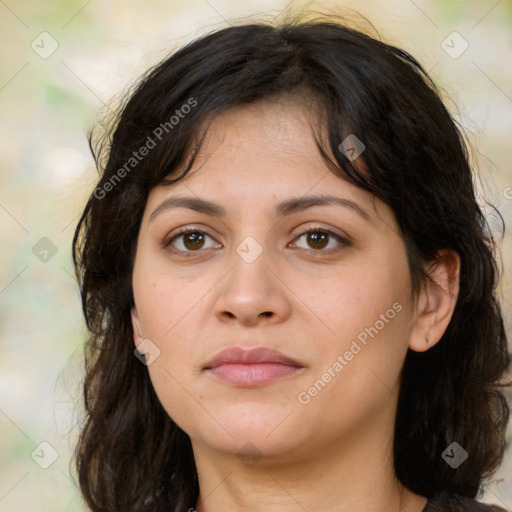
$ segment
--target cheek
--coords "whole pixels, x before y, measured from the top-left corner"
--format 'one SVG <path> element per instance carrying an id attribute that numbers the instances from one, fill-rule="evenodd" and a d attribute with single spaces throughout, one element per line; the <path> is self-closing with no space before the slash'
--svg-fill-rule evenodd
<path id="1" fill-rule="evenodd" d="M 148 258 L 147 262 L 135 266 L 133 277 L 133 288 L 136 306 L 143 329 L 144 336 L 152 339 L 156 342 L 165 345 L 175 338 L 176 333 L 180 332 L 180 340 L 183 336 L 185 341 L 194 339 L 195 332 L 188 329 L 183 329 L 182 326 L 198 306 L 205 294 L 206 284 L 203 280 L 199 282 L 194 282 L 189 278 L 185 278 L 175 271 L 171 272 L 169 268 L 165 268 L 161 265 L 153 264 Z"/>
<path id="2" fill-rule="evenodd" d="M 400 304 L 396 302 L 388 308 L 382 309 L 385 321 L 376 316 L 360 314 L 356 322 L 355 316 L 344 316 L 349 326 L 345 328 L 340 322 L 340 329 L 330 344 L 326 338 L 321 347 L 321 358 L 297 393 L 295 401 L 299 403 L 299 411 L 303 418 L 322 418 L 319 435 L 327 436 L 333 431 L 358 431 L 364 424 L 373 422 L 393 409 L 393 404 L 398 394 L 400 373 L 407 350 L 408 321 Z"/>
<path id="3" fill-rule="evenodd" d="M 363 341 L 365 329 L 369 329 L 376 325 L 377 331 L 389 331 L 391 325 L 395 328 L 398 323 L 396 318 L 406 316 L 402 312 L 409 293 L 409 282 L 408 275 L 402 271 L 396 271 L 400 264 L 396 265 L 381 259 L 379 262 L 373 261 L 359 263 L 342 268 L 339 272 L 324 278 L 297 276 L 293 284 L 293 290 L 304 305 L 304 319 L 312 330 L 317 329 L 319 339 L 326 339 L 325 348 L 340 350 L 360 333 Z"/>
<path id="4" fill-rule="evenodd" d="M 408 307 L 409 293 L 409 278 L 407 272 L 399 271 L 403 262 L 395 254 L 395 259 L 380 260 L 380 266 L 375 263 L 350 267 L 350 271 L 340 272 L 336 279 L 313 289 L 305 284 L 298 292 L 313 313 L 309 321 L 310 325 L 318 325 L 318 337 L 315 341 L 315 363 L 310 381 L 302 390 L 305 394 L 304 401 L 314 401 L 320 407 L 328 407 L 328 403 L 344 403 L 348 410 L 356 410 L 361 407 L 361 397 L 370 393 L 382 400 L 396 384 L 407 350 L 411 326 L 411 313 Z"/>
<path id="5" fill-rule="evenodd" d="M 184 390 L 190 387 L 189 378 L 184 372 L 191 372 L 191 363 L 197 356 L 197 342 L 199 331 L 199 322 L 188 321 L 194 312 L 194 307 L 200 300 L 195 286 L 188 286 L 156 265 L 140 261 L 135 264 L 133 275 L 133 291 L 143 339 L 149 339 L 157 348 L 158 357 L 147 368 L 157 396 L 169 415 L 174 419 L 175 415 L 181 416 L 182 405 L 191 400 Z"/>

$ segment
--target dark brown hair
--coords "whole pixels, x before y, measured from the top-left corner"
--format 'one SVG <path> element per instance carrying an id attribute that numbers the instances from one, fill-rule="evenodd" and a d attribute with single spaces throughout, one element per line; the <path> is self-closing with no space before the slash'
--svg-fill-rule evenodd
<path id="1" fill-rule="evenodd" d="M 187 511 L 198 497 L 198 480 L 189 437 L 167 415 L 154 392 L 146 367 L 134 357 L 130 313 L 134 304 L 131 280 L 138 232 L 150 190 L 157 185 L 179 181 L 191 167 L 198 134 L 204 121 L 233 106 L 306 90 L 322 108 L 321 123 L 327 134 L 327 147 L 317 144 L 335 174 L 373 194 L 392 208 L 407 248 L 414 295 L 427 277 L 424 263 L 435 261 L 439 249 L 455 249 L 461 257 L 460 292 L 450 324 L 439 343 L 425 353 L 408 352 L 404 363 L 395 430 L 394 449 L 396 477 L 411 491 L 428 497 L 445 490 L 474 498 L 482 482 L 498 468 L 503 455 L 509 408 L 499 384 L 511 361 L 501 312 L 496 293 L 498 274 L 495 241 L 476 198 L 465 138 L 442 102 L 440 93 L 420 64 L 406 52 L 333 19 L 291 20 L 277 24 L 255 23 L 221 29 L 188 44 L 143 76 L 120 110 L 110 130 L 96 144 L 89 138 L 101 176 L 74 233 L 73 254 L 90 338 L 86 348 L 85 404 L 87 415 L 76 452 L 79 483 L 87 505 L 95 512 L 158 510 Z M 356 135 L 367 146 L 361 158 L 366 170 L 364 175 L 339 148 L 348 133 Z M 470 461 L 453 470 L 440 455 L 455 440 L 469 453 Z M 191 160 L 183 175 L 171 180 L 172 172 L 187 159 Z M 155 144 L 141 160 L 133 154 L 151 142 Z"/>

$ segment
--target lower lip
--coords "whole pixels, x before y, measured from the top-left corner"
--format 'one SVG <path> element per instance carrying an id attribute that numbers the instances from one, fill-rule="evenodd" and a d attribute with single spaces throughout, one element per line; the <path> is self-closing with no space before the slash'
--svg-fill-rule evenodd
<path id="1" fill-rule="evenodd" d="M 239 387 L 255 387 L 260 386 L 280 378 L 291 375 L 302 369 L 294 366 L 277 363 L 256 363 L 252 364 L 242 363 L 226 363 L 208 370 L 221 380 Z"/>

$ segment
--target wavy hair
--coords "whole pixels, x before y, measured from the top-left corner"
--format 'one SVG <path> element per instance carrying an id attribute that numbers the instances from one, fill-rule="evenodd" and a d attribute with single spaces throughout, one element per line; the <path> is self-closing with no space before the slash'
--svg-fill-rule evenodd
<path id="1" fill-rule="evenodd" d="M 198 495 L 198 479 L 189 437 L 169 417 L 158 400 L 145 367 L 135 358 L 130 312 L 134 304 L 131 280 L 138 232 L 150 189 L 160 184 L 176 182 L 188 172 L 206 129 L 205 122 L 233 106 L 300 92 L 297 101 L 311 101 L 321 107 L 317 117 L 327 136 L 316 144 L 335 175 L 375 195 L 393 210 L 406 246 L 414 298 L 428 277 L 425 262 L 434 262 L 440 249 L 453 249 L 461 256 L 460 289 L 453 316 L 440 342 L 424 353 L 408 351 L 403 367 L 394 438 L 394 461 L 397 478 L 411 491 L 429 498 L 442 491 L 475 497 L 484 479 L 492 474 L 502 462 L 509 408 L 501 387 L 511 361 L 497 291 L 499 275 L 495 240 L 476 196 L 466 137 L 445 107 L 441 93 L 422 66 L 405 51 L 330 17 L 310 19 L 296 18 L 275 23 L 257 22 L 216 30 L 184 46 L 142 76 L 101 138 L 91 133 L 88 140 L 101 176 L 83 211 L 73 238 L 73 255 L 89 337 L 86 346 L 86 371 L 84 390 L 86 417 L 74 455 L 81 491 L 92 512 L 167 510 L 184 512 L 194 505 Z M 338 147 L 347 134 L 354 134 L 365 143 L 362 173 Z M 469 453 L 470 462 L 452 470 L 440 455 L 455 440 Z M 189 162 L 183 175 L 171 179 L 174 170 L 183 162 Z M 155 145 L 140 159 L 139 149 Z"/>

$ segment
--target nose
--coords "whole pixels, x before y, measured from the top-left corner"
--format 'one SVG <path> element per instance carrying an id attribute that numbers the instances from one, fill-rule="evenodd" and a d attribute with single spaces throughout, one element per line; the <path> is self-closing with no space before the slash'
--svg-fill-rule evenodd
<path id="1" fill-rule="evenodd" d="M 225 323 L 239 323 L 245 326 L 253 326 L 263 323 L 273 324 L 282 322 L 290 316 L 291 311 L 290 290 L 282 278 L 275 262 L 273 262 L 269 250 L 263 250 L 259 256 L 253 261 L 244 258 L 243 253 L 233 252 L 231 264 L 231 270 L 223 281 L 215 305 L 215 313 L 218 319 Z"/>

